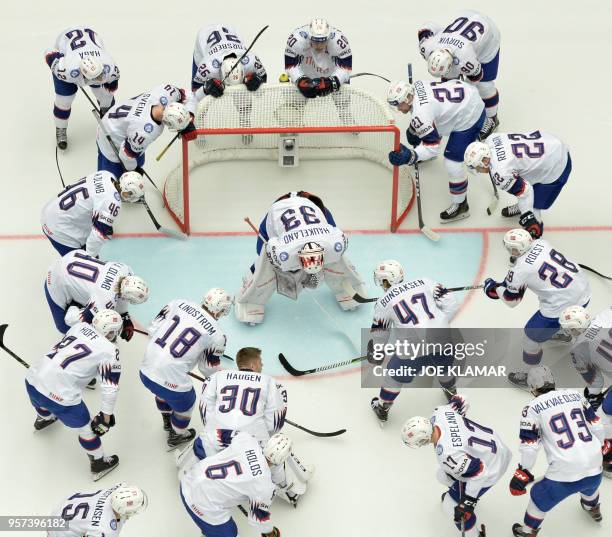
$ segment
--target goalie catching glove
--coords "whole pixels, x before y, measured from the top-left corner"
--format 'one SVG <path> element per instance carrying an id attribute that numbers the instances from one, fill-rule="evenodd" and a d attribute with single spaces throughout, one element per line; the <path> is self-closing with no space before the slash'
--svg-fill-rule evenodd
<path id="1" fill-rule="evenodd" d="M 90 424 L 93 431 L 97 436 L 102 436 L 107 433 L 109 429 L 115 425 L 115 419 L 114 414 L 110 414 L 108 424 L 105 420 L 105 416 L 106 416 L 103 412 L 99 412 L 93 419 Z"/>

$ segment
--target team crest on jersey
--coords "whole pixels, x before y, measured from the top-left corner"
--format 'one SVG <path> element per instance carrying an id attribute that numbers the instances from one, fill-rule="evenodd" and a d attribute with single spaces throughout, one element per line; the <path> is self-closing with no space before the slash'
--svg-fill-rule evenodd
<path id="1" fill-rule="evenodd" d="M 287 252 L 281 252 L 279 255 L 279 259 L 284 262 L 288 260 L 289 256 Z"/>
<path id="2" fill-rule="evenodd" d="M 71 70 L 70 75 L 72 78 L 77 78 L 80 74 L 80 70 L 76 69 L 72 69 L 74 70 Z"/>
<path id="3" fill-rule="evenodd" d="M 114 196 L 117 201 L 121 201 L 121 198 L 118 192 L 114 192 Z"/>
<path id="4" fill-rule="evenodd" d="M 443 452 L 443 446 L 440 444 L 439 443 L 436 447 L 436 451 L 437 455 L 441 455 Z"/>
<path id="5" fill-rule="evenodd" d="M 338 242 L 334 244 L 334 250 L 337 252 L 341 252 L 343 248 L 343 244 L 339 242 Z"/>
<path id="6" fill-rule="evenodd" d="M 164 106 L 166 106 L 168 102 L 168 101 L 167 97 L 163 96 L 161 96 L 159 100 L 160 104 Z"/>
<path id="7" fill-rule="evenodd" d="M 116 531 L 117 527 L 117 521 L 114 519 L 113 518 L 110 522 L 110 526 L 113 531 Z"/>
<path id="8" fill-rule="evenodd" d="M 103 71 L 104 74 L 108 74 L 110 71 L 110 65 L 104 64 Z"/>
<path id="9" fill-rule="evenodd" d="M 144 128 L 145 132 L 150 133 L 152 132 L 154 127 L 153 126 L 151 123 L 146 123 L 144 126 Z"/>
<path id="10" fill-rule="evenodd" d="M 453 57 L 453 65 L 459 65 L 460 61 L 459 60 L 457 57 Z"/>
<path id="11" fill-rule="evenodd" d="M 221 61 L 220 63 L 218 59 L 213 59 L 212 64 L 213 68 L 215 69 L 219 69 L 221 66 Z"/>
<path id="12" fill-rule="evenodd" d="M 306 39 L 308 38 L 308 34 L 304 31 L 300 31 L 299 34 L 302 37 Z"/>
<path id="13" fill-rule="evenodd" d="M 244 56 L 241 61 L 241 62 L 243 65 L 247 65 L 249 62 L 250 61 L 248 56 Z"/>
<path id="14" fill-rule="evenodd" d="M 333 40 L 333 39 L 335 36 L 336 35 L 335 32 L 331 32 L 329 38 L 329 40 Z"/>

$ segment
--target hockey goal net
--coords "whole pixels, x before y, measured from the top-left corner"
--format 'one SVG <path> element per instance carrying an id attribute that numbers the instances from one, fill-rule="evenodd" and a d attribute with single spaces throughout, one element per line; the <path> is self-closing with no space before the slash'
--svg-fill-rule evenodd
<path id="1" fill-rule="evenodd" d="M 268 85 L 264 84 L 255 92 L 248 92 L 244 86 L 227 87 L 222 98 L 207 97 L 200 102 L 195 120 L 197 130 L 182 139 L 182 161 L 167 177 L 164 187 L 164 197 L 167 208 L 178 225 L 186 233 L 190 233 L 190 172 L 195 168 L 211 162 L 265 160 L 276 161 L 280 166 L 295 164 L 302 160 L 363 159 L 375 162 L 388 169 L 391 187 L 390 228 L 394 233 L 410 211 L 414 198 L 413 178 L 408 166 L 394 167 L 388 162 L 388 152 L 399 147 L 400 133 L 386 103 L 364 90 L 346 85 L 333 95 L 306 100 L 292 84 Z M 279 193 L 271 191 L 271 199 Z M 325 198 L 325 192 L 317 192 Z"/>

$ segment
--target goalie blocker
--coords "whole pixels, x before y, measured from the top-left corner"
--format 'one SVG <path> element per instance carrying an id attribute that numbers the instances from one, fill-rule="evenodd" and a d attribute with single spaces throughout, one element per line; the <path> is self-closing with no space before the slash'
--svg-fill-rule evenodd
<path id="1" fill-rule="evenodd" d="M 239 321 L 254 324 L 263 322 L 265 305 L 275 291 L 294 300 L 304 288 L 316 288 L 324 281 L 334 294 L 342 310 L 353 310 L 360 304 L 352 298 L 355 293 L 362 295 L 366 293 L 364 281 L 344 254 L 348 245 L 347 237 L 335 224 L 333 217 L 317 196 L 302 191 L 293 192 L 281 197 L 273 204 L 260 225 L 257 249 L 259 256 L 244 278 L 242 287 L 236 299 L 235 313 Z"/>

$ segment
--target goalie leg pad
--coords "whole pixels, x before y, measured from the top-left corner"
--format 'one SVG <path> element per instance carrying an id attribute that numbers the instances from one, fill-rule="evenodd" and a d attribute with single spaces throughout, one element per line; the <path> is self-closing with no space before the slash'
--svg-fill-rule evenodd
<path id="1" fill-rule="evenodd" d="M 243 285 L 237 296 L 234 310 L 236 317 L 239 321 L 255 324 L 263 322 L 265 305 L 276 289 L 276 275 L 273 268 L 264 252 L 258 258 L 254 265 L 254 270 L 249 269 L 246 275 L 243 279 Z"/>
<path id="2" fill-rule="evenodd" d="M 353 295 L 357 293 L 364 297 L 368 295 L 365 286 L 365 282 L 357 272 L 354 266 L 344 255 L 339 261 L 329 264 L 324 267 L 324 279 L 330 289 L 334 294 L 341 308 L 346 311 L 356 309 L 360 304 L 352 299 Z"/>

